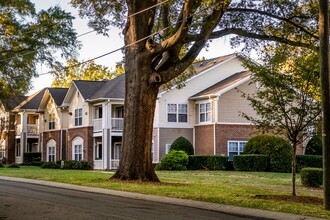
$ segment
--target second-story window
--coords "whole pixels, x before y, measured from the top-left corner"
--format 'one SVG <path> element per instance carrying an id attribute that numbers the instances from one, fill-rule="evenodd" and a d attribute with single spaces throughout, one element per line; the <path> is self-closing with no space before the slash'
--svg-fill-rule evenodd
<path id="1" fill-rule="evenodd" d="M 56 114 L 53 113 L 49 114 L 49 130 L 55 129 L 55 115 Z"/>
<path id="2" fill-rule="evenodd" d="M 75 118 L 75 122 L 74 125 L 77 126 L 81 126 L 82 124 L 82 108 L 78 108 L 80 109 L 75 109 L 75 116 L 74 114 Z"/>
<path id="3" fill-rule="evenodd" d="M 167 107 L 167 114 L 168 122 L 187 122 L 188 116 L 188 109 L 187 104 L 168 104 Z"/>
<path id="4" fill-rule="evenodd" d="M 201 103 L 199 106 L 199 116 L 200 122 L 210 122 L 211 120 L 211 103 Z"/>

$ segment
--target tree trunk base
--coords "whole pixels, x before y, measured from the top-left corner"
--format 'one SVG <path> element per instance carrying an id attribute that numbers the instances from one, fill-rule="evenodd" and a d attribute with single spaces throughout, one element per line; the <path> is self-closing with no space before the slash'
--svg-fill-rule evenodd
<path id="1" fill-rule="evenodd" d="M 111 177 L 110 176 L 110 180 L 118 180 L 131 181 L 148 182 L 160 182 L 159 178 L 157 176 L 154 172 L 151 172 L 150 175 L 142 175 L 137 173 L 136 175 L 126 174 L 121 174 L 119 170 Z"/>

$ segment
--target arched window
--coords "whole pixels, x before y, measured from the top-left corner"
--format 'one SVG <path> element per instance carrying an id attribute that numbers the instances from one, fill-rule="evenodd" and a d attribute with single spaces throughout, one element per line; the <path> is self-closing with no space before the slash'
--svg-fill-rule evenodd
<path id="1" fill-rule="evenodd" d="M 80 161 L 84 159 L 83 156 L 83 139 L 80 137 L 76 137 L 72 142 L 72 159 L 75 160 Z"/>
<path id="2" fill-rule="evenodd" d="M 56 161 L 56 141 L 53 139 L 52 139 L 48 141 L 46 145 L 47 151 L 47 162 L 52 162 Z"/>

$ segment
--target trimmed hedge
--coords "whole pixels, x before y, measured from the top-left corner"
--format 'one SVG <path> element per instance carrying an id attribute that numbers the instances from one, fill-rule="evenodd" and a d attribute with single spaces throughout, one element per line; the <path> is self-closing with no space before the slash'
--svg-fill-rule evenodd
<path id="1" fill-rule="evenodd" d="M 241 171 L 266 171 L 268 163 L 268 158 L 266 155 L 256 154 L 249 154 L 243 155 L 245 154 L 241 155 L 234 155 L 233 158 L 233 162 L 234 170 Z"/>
<path id="2" fill-rule="evenodd" d="M 244 154 L 261 154 L 265 155 L 269 157 L 269 166 L 268 170 L 274 172 L 291 172 L 291 160 L 292 148 L 290 144 L 282 138 L 273 135 L 269 135 L 261 134 L 263 135 L 258 135 L 250 139 L 246 144 L 244 148 Z"/>
<path id="3" fill-rule="evenodd" d="M 14 164 L 10 164 L 6 167 L 9 168 L 19 168 L 21 167 L 17 164 L 13 163 Z"/>
<path id="4" fill-rule="evenodd" d="M 157 164 L 156 169 L 157 170 L 186 170 L 187 168 L 188 160 L 188 156 L 186 152 L 182 151 L 171 150 L 161 161 L 161 163 Z"/>
<path id="5" fill-rule="evenodd" d="M 2 162 L 0 162 L 0 168 L 3 168 L 4 166 Z"/>
<path id="6" fill-rule="evenodd" d="M 34 161 L 41 161 L 41 152 L 27 152 L 23 154 L 23 159 L 24 157 L 23 162 L 25 164 L 31 164 L 33 160 Z"/>
<path id="7" fill-rule="evenodd" d="M 303 168 L 300 173 L 301 175 L 301 181 L 304 186 L 311 187 L 320 187 L 323 183 L 323 169 L 319 168 L 313 168 L 305 167 L 307 168 Z"/>
<path id="8" fill-rule="evenodd" d="M 54 169 L 60 169 L 60 167 L 57 163 L 53 162 L 45 162 L 41 167 L 41 168 Z"/>
<path id="9" fill-rule="evenodd" d="M 226 170 L 227 168 L 228 157 L 226 156 L 218 156 L 190 155 L 187 167 L 190 170 Z"/>
<path id="10" fill-rule="evenodd" d="M 183 151 L 187 153 L 189 155 L 194 155 L 194 150 L 193 146 L 190 141 L 185 138 L 181 136 L 177 138 L 171 145 L 170 151 L 174 150 L 179 151 Z"/>
<path id="11" fill-rule="evenodd" d="M 307 167 L 322 168 L 323 168 L 323 161 L 322 156 L 318 155 L 298 155 L 296 156 L 297 162 L 297 172 L 300 172 L 303 168 Z"/>

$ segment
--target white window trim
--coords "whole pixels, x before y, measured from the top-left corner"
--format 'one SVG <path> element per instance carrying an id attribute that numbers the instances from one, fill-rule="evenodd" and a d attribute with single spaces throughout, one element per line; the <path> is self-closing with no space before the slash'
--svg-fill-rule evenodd
<path id="1" fill-rule="evenodd" d="M 56 141 L 53 139 L 52 139 L 48 141 L 46 145 L 47 155 L 46 161 L 49 162 L 50 162 L 49 159 L 50 154 L 49 153 L 49 147 L 54 147 L 54 161 L 56 161 Z"/>
<path id="2" fill-rule="evenodd" d="M 113 154 L 114 159 L 112 160 L 120 160 L 121 154 L 121 152 L 122 142 L 115 142 L 114 145 L 114 156 Z M 118 152 L 119 158 L 115 158 L 115 157 L 117 154 L 116 145 L 120 145 L 120 151 Z"/>
<path id="3" fill-rule="evenodd" d="M 75 127 L 79 127 L 83 126 L 83 108 L 81 107 L 77 107 L 79 108 L 75 108 L 73 112 L 73 126 Z M 81 125 L 79 125 L 79 117 L 80 119 L 79 115 L 79 111 L 81 108 Z M 76 111 L 77 109 L 78 111 L 78 117 L 76 117 Z M 76 125 L 76 118 L 78 119 L 78 125 Z"/>
<path id="4" fill-rule="evenodd" d="M 169 123 L 181 123 L 188 124 L 189 122 L 189 104 L 187 103 L 181 103 L 170 102 L 166 103 L 166 122 Z M 186 112 L 187 117 L 187 121 L 185 122 L 179 122 L 179 105 L 186 105 L 187 107 L 187 114 Z M 168 114 L 175 114 L 173 113 L 169 113 L 168 110 L 168 105 L 173 105 L 171 104 L 176 105 L 176 122 L 169 122 L 168 119 Z"/>
<path id="5" fill-rule="evenodd" d="M 94 152 L 95 152 L 94 160 L 99 160 L 97 161 L 103 160 L 103 146 L 102 142 L 96 142 L 95 148 Z M 99 151 L 98 148 L 99 150 L 101 144 L 102 152 L 101 158 L 100 159 L 100 155 L 98 155 Z"/>
<path id="6" fill-rule="evenodd" d="M 212 123 L 212 109 L 213 105 L 212 107 L 212 102 L 211 100 L 207 100 L 207 101 L 198 102 L 197 105 L 198 103 L 198 123 L 201 124 L 208 124 Z M 205 108 L 206 108 L 206 104 L 210 103 L 208 104 L 210 104 L 210 121 L 207 121 L 201 122 L 201 113 L 200 109 L 201 104 L 205 104 Z M 209 112 L 204 112 L 205 116 L 207 115 L 205 114 Z"/>
<path id="7" fill-rule="evenodd" d="M 240 143 L 245 143 L 245 144 L 249 141 L 245 140 L 228 140 L 227 143 L 227 155 L 229 158 L 229 152 L 230 154 L 229 147 L 229 143 L 232 142 L 237 142 L 238 144 L 238 153 L 237 151 L 238 154 L 236 155 L 240 155 L 241 154 L 240 150 L 239 146 L 240 148 Z M 231 152 L 233 152 L 232 150 Z"/>
<path id="8" fill-rule="evenodd" d="M 77 137 L 73 139 L 72 144 L 72 160 L 75 160 L 75 146 L 80 145 L 82 146 L 82 159 L 80 160 L 84 160 L 84 141 L 81 137 Z"/>

